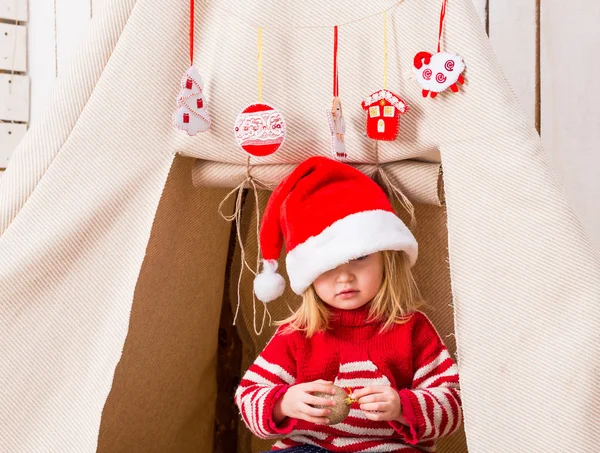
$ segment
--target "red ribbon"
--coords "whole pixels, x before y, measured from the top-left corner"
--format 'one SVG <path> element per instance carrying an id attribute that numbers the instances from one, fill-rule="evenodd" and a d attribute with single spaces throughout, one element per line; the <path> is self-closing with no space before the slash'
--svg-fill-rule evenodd
<path id="1" fill-rule="evenodd" d="M 445 19 L 446 9 L 447 0 L 443 0 L 440 16 L 439 32 L 438 41 L 437 52 L 439 53 L 441 50 L 441 40 L 442 36 L 444 19 Z"/>
<path id="2" fill-rule="evenodd" d="M 334 74 L 333 75 L 333 97 L 337 97 L 339 92 L 338 75 L 337 61 L 338 45 L 338 26 L 334 26 L 334 63 L 333 70 Z"/>
<path id="3" fill-rule="evenodd" d="M 190 0 L 190 27 L 189 31 L 190 47 L 190 66 L 194 65 L 193 64 L 194 44 L 194 0 Z"/>

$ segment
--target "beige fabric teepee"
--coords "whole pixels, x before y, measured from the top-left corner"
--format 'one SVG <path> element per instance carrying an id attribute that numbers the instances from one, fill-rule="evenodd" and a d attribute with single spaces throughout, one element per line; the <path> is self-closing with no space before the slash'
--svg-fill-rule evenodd
<path id="1" fill-rule="evenodd" d="M 169 124 L 181 76 L 187 68 L 187 4 L 146 0 L 110 0 L 92 22 L 91 29 L 71 67 L 60 75 L 52 103 L 42 120 L 25 136 L 0 184 L 0 451 L 21 452 L 181 452 L 212 451 L 217 384 L 216 371 L 219 318 L 224 298 L 236 308 L 239 246 L 228 266 L 231 228 L 217 213 L 220 200 L 246 176 L 246 155 L 233 143 L 232 124 L 239 110 L 256 100 L 256 26 L 264 26 L 264 100 L 283 110 L 288 122 L 288 136 L 281 150 L 267 158 L 253 160 L 252 175 L 273 185 L 306 156 L 329 153 L 329 134 L 324 111 L 330 102 L 332 25 L 340 23 L 340 89 L 348 131 L 346 138 L 351 161 L 368 173 L 375 170 L 374 144 L 364 136 L 360 99 L 383 86 L 382 10 L 388 9 L 389 89 L 403 96 L 412 110 L 402 118 L 399 139 L 378 146 L 381 164 L 417 207 L 417 237 L 424 249 L 415 272 L 431 308 L 427 310 L 452 352 L 457 349 L 465 419 L 464 431 L 439 443 L 442 453 L 472 452 L 559 451 L 593 452 L 600 446 L 600 403 L 597 374 L 600 358 L 600 264 L 581 225 L 569 207 L 546 162 L 539 139 L 520 110 L 497 65 L 470 0 L 449 0 L 444 47 L 465 57 L 467 84 L 459 92 L 424 100 L 410 73 L 412 58 L 420 50 L 435 50 L 440 0 L 420 0 L 326 3 L 217 0 L 197 5 L 196 64 L 204 81 L 213 127 L 205 134 L 189 137 Z M 242 371 L 259 351 L 273 327 L 254 333 L 249 273 L 243 277 L 237 329 L 244 346 Z M 253 197 L 247 197 L 241 228 L 251 263 L 256 254 Z M 240 424 L 238 452 L 249 453 L 269 446 L 249 437 Z M 274 319 L 280 319 L 297 300 L 290 294 L 268 307 Z M 444 187 L 438 184 L 441 161 Z M 263 208 L 269 192 L 260 192 Z M 224 209 L 232 212 L 232 198 Z"/>

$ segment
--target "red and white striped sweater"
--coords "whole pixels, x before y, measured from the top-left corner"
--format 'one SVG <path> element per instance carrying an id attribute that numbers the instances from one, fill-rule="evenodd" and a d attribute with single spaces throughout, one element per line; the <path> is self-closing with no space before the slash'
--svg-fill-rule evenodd
<path id="1" fill-rule="evenodd" d="M 436 330 L 425 314 L 416 310 L 409 322 L 395 326 L 383 334 L 376 333 L 381 326 L 378 322 L 365 323 L 370 303 L 355 310 L 345 310 L 328 307 L 333 314 L 329 330 L 314 335 L 308 340 L 301 331 L 283 335 L 281 325 L 265 348 L 243 376 L 235 395 L 235 401 L 248 428 L 257 436 L 264 439 L 282 437 L 272 448 L 281 449 L 304 444 L 317 445 L 335 452 L 434 452 L 436 439 L 453 433 L 462 423 L 462 415 L 457 368 Z M 274 404 L 292 385 L 319 379 L 331 380 L 336 385 L 354 390 L 370 385 L 389 385 L 398 391 L 406 424 L 395 421 L 374 421 L 367 419 L 357 402 L 352 404 L 349 416 L 341 423 L 334 425 L 320 425 L 293 418 L 286 418 L 277 426 L 271 418 Z"/>

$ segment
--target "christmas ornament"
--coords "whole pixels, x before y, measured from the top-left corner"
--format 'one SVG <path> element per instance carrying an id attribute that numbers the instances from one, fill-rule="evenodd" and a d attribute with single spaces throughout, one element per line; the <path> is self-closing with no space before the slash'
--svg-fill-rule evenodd
<path id="1" fill-rule="evenodd" d="M 336 406 L 311 405 L 312 407 L 320 409 L 327 409 L 331 410 L 331 413 L 325 416 L 329 419 L 329 425 L 334 425 L 341 422 L 349 415 L 350 409 L 350 405 L 357 400 L 350 397 L 349 394 L 352 393 L 350 389 L 347 391 L 338 386 L 334 385 L 332 386 L 335 390 L 335 394 L 319 392 L 313 392 L 312 395 L 321 398 L 333 400 L 336 402 Z"/>
<path id="2" fill-rule="evenodd" d="M 396 139 L 399 128 L 399 115 L 408 112 L 408 107 L 404 101 L 397 95 L 387 89 L 387 63 L 388 59 L 387 44 L 387 19 L 386 12 L 383 13 L 384 53 L 384 89 L 374 92 L 363 100 L 361 104 L 362 108 L 367 111 L 367 118 L 366 122 L 367 136 L 375 140 L 391 141 Z"/>
<path id="3" fill-rule="evenodd" d="M 284 140 L 285 134 L 285 123 L 282 112 L 266 104 L 259 103 L 248 106 L 238 115 L 235 124 L 235 134 L 238 144 L 248 153 L 255 156 L 266 156 L 272 154 L 280 147 Z"/>
<path id="4" fill-rule="evenodd" d="M 187 132 L 191 136 L 209 129 L 211 123 L 211 119 L 206 111 L 206 103 L 203 91 L 203 86 L 197 69 L 192 65 L 183 77 L 181 83 L 181 90 L 177 98 L 177 103 L 180 108 L 173 113 L 173 122 L 176 127 Z"/>
<path id="5" fill-rule="evenodd" d="M 185 131 L 191 136 L 209 129 L 211 122 L 210 118 L 206 110 L 206 102 L 203 91 L 203 85 L 199 73 L 193 64 L 194 48 L 194 0 L 190 0 L 190 20 L 189 41 L 190 66 L 186 73 L 182 78 L 181 85 L 181 90 L 178 95 L 177 100 L 178 109 L 174 113 L 172 119 L 175 126 L 180 129 Z"/>
<path id="6" fill-rule="evenodd" d="M 367 111 L 367 134 L 371 139 L 390 141 L 396 139 L 399 128 L 399 115 L 408 112 L 408 106 L 400 97 L 388 90 L 380 90 L 372 94 L 363 100 L 361 105 L 363 109 Z"/>
<path id="7" fill-rule="evenodd" d="M 341 101 L 339 97 L 334 97 L 331 108 L 327 110 L 327 116 L 331 134 L 332 134 L 331 140 L 332 144 L 332 154 L 335 159 L 342 161 L 346 160 L 348 156 L 346 152 L 345 141 L 344 137 L 346 129 L 345 122 L 343 116 Z"/>
<path id="8" fill-rule="evenodd" d="M 282 144 L 284 140 L 286 131 L 285 122 L 282 112 L 266 103 L 262 103 L 262 27 L 258 27 L 258 56 L 257 60 L 258 72 L 258 102 L 247 107 L 237 116 L 234 127 L 234 132 L 238 145 L 242 147 L 245 151 L 254 156 L 266 156 L 275 152 Z"/>
<path id="9" fill-rule="evenodd" d="M 333 99 L 331 108 L 326 110 L 327 117 L 331 135 L 331 145 L 333 158 L 337 160 L 343 161 L 348 157 L 346 152 L 345 141 L 344 137 L 346 129 L 342 108 L 341 100 L 339 97 L 339 90 L 337 58 L 338 42 L 338 26 L 334 26 L 334 50 L 333 91 Z"/>
<path id="10" fill-rule="evenodd" d="M 447 0 L 443 0 L 440 18 L 437 53 L 433 54 L 426 52 L 418 52 L 414 59 L 414 67 L 416 71 L 416 76 L 417 82 L 421 85 L 423 97 L 430 95 L 432 99 L 439 93 L 449 88 L 454 92 L 459 92 L 458 84 L 464 84 L 465 80 L 462 74 L 465 68 L 465 65 L 462 58 L 456 54 L 445 52 L 441 52 L 441 40 L 446 10 Z"/>

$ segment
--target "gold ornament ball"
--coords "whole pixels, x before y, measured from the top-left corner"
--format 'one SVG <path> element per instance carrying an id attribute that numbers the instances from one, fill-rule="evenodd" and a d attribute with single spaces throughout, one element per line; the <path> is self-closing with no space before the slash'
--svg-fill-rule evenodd
<path id="1" fill-rule="evenodd" d="M 334 425 L 343 421 L 348 415 L 350 411 L 350 405 L 354 400 L 350 398 L 348 392 L 339 386 L 333 385 L 335 390 L 335 394 L 319 392 L 313 392 L 312 394 L 317 397 L 329 399 L 333 399 L 337 404 L 334 406 L 310 405 L 313 407 L 321 409 L 323 408 L 330 409 L 331 413 L 326 416 L 329 420 L 329 425 Z"/>

